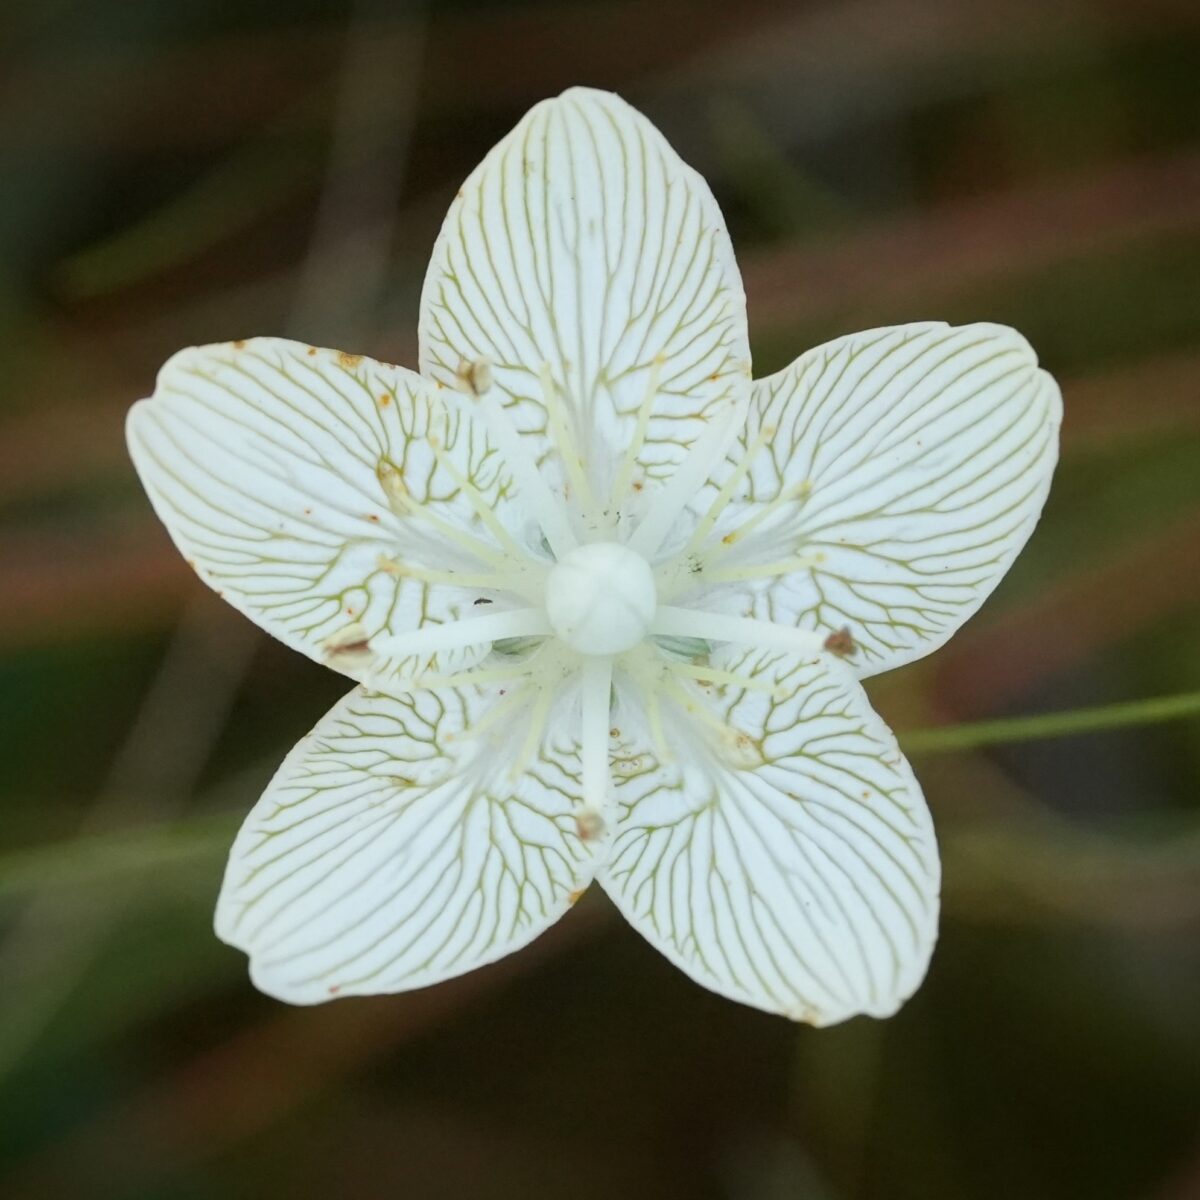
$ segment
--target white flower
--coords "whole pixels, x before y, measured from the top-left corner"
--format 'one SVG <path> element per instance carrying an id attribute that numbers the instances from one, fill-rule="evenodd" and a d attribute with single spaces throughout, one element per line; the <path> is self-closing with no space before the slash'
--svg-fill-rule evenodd
<path id="1" fill-rule="evenodd" d="M 698 982 L 730 998 L 814 1024 L 893 1012 L 923 978 L 936 934 L 940 867 L 928 810 L 892 734 L 871 710 L 858 680 L 934 650 L 979 607 L 1033 530 L 1056 457 L 1060 394 L 1020 335 L 1001 326 L 920 324 L 851 335 L 810 352 L 776 375 L 752 384 L 742 285 L 722 217 L 708 188 L 647 121 L 613 95 L 578 89 L 536 106 L 471 175 L 449 211 L 426 278 L 420 317 L 420 372 L 272 338 L 187 350 L 172 358 L 129 420 L 129 447 L 158 514 L 203 580 L 280 640 L 360 682 L 290 754 L 236 838 L 216 913 L 217 933 L 250 954 L 252 978 L 267 993 L 296 1003 L 422 987 L 501 957 L 547 929 L 596 879 L 634 927 Z"/>

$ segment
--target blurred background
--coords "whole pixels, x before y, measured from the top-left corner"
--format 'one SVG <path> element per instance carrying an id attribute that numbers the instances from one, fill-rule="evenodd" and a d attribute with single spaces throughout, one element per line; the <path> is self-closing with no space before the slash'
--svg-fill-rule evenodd
<path id="1" fill-rule="evenodd" d="M 1200 12 L 1193 0 L 737 0 L 449 0 L 422 6 L 391 0 L 3 0 L 0 152 L 0 1195 L 16 1197 L 523 1197 L 797 1200 L 1200 1198 Z M 513 959 L 426 992 L 293 1011 L 251 990 L 242 957 L 212 936 L 211 913 L 231 835 L 286 751 L 345 688 L 343 680 L 270 642 L 199 586 L 153 518 L 123 449 L 122 417 L 170 353 L 186 344 L 278 333 L 412 365 L 423 268 L 447 202 L 468 171 L 530 104 L 575 82 L 615 89 L 645 111 L 711 183 L 725 209 L 745 276 L 758 375 L 833 334 L 926 318 L 1009 322 L 1028 335 L 1066 394 L 1063 460 L 1045 519 L 1008 580 L 962 634 L 933 658 L 871 682 L 872 698 L 904 737 L 935 812 L 947 869 L 943 936 L 927 983 L 896 1019 L 813 1031 L 720 1000 L 687 981 L 591 894 L 558 928 Z"/>

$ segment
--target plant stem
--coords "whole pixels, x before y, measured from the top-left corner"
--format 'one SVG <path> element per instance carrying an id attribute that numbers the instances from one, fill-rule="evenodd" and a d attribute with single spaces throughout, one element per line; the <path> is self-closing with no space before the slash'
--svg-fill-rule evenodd
<path id="1" fill-rule="evenodd" d="M 928 754 L 975 749 L 979 747 L 1066 736 L 1156 723 L 1200 715 L 1200 690 L 1176 695 L 1151 698 L 1125 703 L 1027 716 L 1005 718 L 908 731 L 897 734 L 905 753 Z"/>

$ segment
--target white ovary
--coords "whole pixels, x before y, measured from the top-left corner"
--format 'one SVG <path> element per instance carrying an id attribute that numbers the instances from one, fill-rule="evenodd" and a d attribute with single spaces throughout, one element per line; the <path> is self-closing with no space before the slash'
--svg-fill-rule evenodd
<path id="1" fill-rule="evenodd" d="M 614 655 L 631 649 L 645 637 L 656 614 L 657 600 L 653 571 L 646 559 L 624 545 L 612 541 L 578 545 L 565 554 L 549 573 L 546 585 L 545 604 L 547 617 L 556 635 L 571 648 L 583 655 Z"/>

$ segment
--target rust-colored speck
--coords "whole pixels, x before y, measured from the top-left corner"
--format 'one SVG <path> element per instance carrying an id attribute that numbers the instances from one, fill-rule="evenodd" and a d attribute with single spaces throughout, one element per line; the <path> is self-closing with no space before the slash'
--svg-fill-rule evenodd
<path id="1" fill-rule="evenodd" d="M 307 351 L 308 356 L 315 356 L 318 352 L 316 347 L 310 346 Z"/>
<path id="2" fill-rule="evenodd" d="M 644 483 L 639 480 L 634 480 L 632 483 L 632 489 L 636 492 L 641 492 L 644 488 Z"/>
<path id="3" fill-rule="evenodd" d="M 235 350 L 240 350 L 245 348 L 246 342 L 240 339 L 233 341 L 232 345 Z"/>
<path id="4" fill-rule="evenodd" d="M 571 906 L 574 906 L 585 893 L 585 889 L 580 889 L 570 892 L 567 900 Z"/>
<path id="5" fill-rule="evenodd" d="M 347 369 L 352 369 L 358 366 L 362 359 L 361 355 L 338 351 L 337 358 L 339 365 Z"/>
<path id="6" fill-rule="evenodd" d="M 843 628 L 828 635 L 824 643 L 825 650 L 839 657 L 845 658 L 853 656 L 857 651 L 857 646 L 848 627 Z"/>
<path id="7" fill-rule="evenodd" d="M 304 510 L 304 515 L 308 516 L 312 515 L 312 511 L 311 507 L 306 507 Z"/>
<path id="8" fill-rule="evenodd" d="M 368 520 L 374 523 L 380 523 L 380 518 L 378 514 L 368 514 Z"/>
<path id="9" fill-rule="evenodd" d="M 388 406 L 391 402 L 392 398 L 390 394 L 384 393 L 379 396 L 379 404 L 384 407 Z"/>

